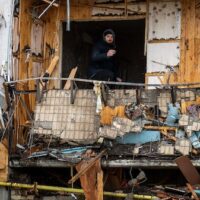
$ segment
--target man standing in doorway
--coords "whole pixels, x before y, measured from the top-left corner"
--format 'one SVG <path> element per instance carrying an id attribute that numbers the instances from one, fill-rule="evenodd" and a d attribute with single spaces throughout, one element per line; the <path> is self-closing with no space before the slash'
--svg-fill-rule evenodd
<path id="1" fill-rule="evenodd" d="M 88 72 L 89 78 L 94 80 L 111 81 L 117 81 L 121 82 L 122 80 L 118 76 L 118 67 L 116 63 L 115 57 L 117 52 L 116 53 L 115 38 L 115 34 L 113 30 L 111 29 L 106 29 L 103 33 L 103 39 L 94 46 L 92 53 L 91 63 Z"/>

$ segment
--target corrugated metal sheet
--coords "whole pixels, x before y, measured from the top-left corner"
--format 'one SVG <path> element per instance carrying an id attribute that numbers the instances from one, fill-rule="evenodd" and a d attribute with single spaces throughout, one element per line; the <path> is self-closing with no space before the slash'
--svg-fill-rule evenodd
<path id="1" fill-rule="evenodd" d="M 181 21 L 181 6 L 180 2 L 174 1 L 170 2 L 151 2 L 149 6 L 149 34 L 148 38 L 149 40 L 158 39 L 180 39 L 181 29 L 181 25 L 180 27 Z"/>

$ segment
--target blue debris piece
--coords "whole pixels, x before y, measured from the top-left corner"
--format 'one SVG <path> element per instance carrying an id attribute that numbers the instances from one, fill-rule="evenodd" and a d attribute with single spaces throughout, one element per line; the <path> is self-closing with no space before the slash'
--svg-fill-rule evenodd
<path id="1" fill-rule="evenodd" d="M 28 158 L 33 158 L 44 157 L 48 155 L 49 151 L 42 151 L 38 152 L 35 152 L 31 154 Z"/>
<path id="2" fill-rule="evenodd" d="M 177 120 L 180 119 L 180 108 L 179 104 L 173 105 L 174 104 L 169 104 L 168 107 L 168 113 L 167 118 L 165 122 L 165 124 L 170 125 L 168 126 L 173 126 L 175 125 Z"/>
<path id="3" fill-rule="evenodd" d="M 175 136 L 176 137 L 180 139 L 184 139 L 185 137 L 185 131 L 179 129 L 176 133 Z"/>
<path id="4" fill-rule="evenodd" d="M 199 142 L 200 136 L 200 132 L 193 132 L 191 137 L 189 138 L 191 142 L 193 147 L 197 149 L 200 148 L 200 140 Z"/>
<path id="5" fill-rule="evenodd" d="M 198 195 L 196 196 L 200 197 L 200 190 L 194 190 L 194 192 Z"/>
<path id="6" fill-rule="evenodd" d="M 144 130 L 140 133 L 129 133 L 125 134 L 123 137 L 117 137 L 116 140 L 119 144 L 144 144 L 149 142 L 153 142 L 160 141 L 161 137 L 160 136 L 160 132 L 158 131 Z"/>
<path id="7" fill-rule="evenodd" d="M 64 154 L 79 153 L 84 152 L 89 148 L 93 148 L 90 146 L 86 146 L 88 147 L 77 147 L 73 148 L 65 149 L 60 150 L 56 149 L 53 151 L 51 152 L 53 153 L 57 153 L 58 151 L 63 154 Z"/>
<path id="8" fill-rule="evenodd" d="M 64 149 L 49 149 L 45 151 L 36 152 L 32 153 L 32 155 L 28 157 L 29 159 L 32 158 L 44 157 L 49 156 L 57 159 L 61 161 L 66 161 L 74 163 L 76 163 L 80 162 L 82 158 L 81 157 L 84 152 L 88 149 L 92 147 L 90 146 L 86 146 L 84 147 L 79 147 Z"/>

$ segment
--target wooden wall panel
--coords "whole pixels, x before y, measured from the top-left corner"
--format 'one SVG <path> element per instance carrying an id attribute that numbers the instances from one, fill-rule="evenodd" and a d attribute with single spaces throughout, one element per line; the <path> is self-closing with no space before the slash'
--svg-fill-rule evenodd
<path id="1" fill-rule="evenodd" d="M 29 9 L 33 2 L 33 0 L 28 0 L 30 1 L 25 0 L 21 0 L 20 3 L 20 10 L 19 17 L 20 23 L 19 23 L 20 43 L 20 49 L 19 68 L 19 79 L 24 79 L 29 78 L 29 76 L 32 72 L 32 65 L 31 61 L 29 62 L 25 62 L 26 58 L 26 54 L 24 52 L 25 45 L 30 47 L 31 36 L 30 35 L 31 31 L 32 19 L 30 14 L 29 13 Z M 21 113 L 20 122 L 20 124 L 24 124 L 27 119 L 27 114 L 22 106 L 19 106 L 19 113 Z M 29 82 L 25 82 L 25 83 L 18 84 L 18 89 L 23 90 L 29 90 L 30 83 Z M 28 107 L 31 108 L 30 97 L 27 95 L 25 95 L 24 98 Z"/>
<path id="2" fill-rule="evenodd" d="M 53 7 L 46 13 L 46 14 L 43 19 L 45 24 L 44 35 L 44 60 L 43 67 L 44 71 L 48 68 L 51 62 L 55 55 L 59 55 L 59 31 L 60 25 L 59 8 Z M 51 76 L 54 77 L 60 77 L 59 72 L 59 68 L 57 64 L 56 70 L 54 70 Z M 50 81 L 50 88 L 53 88 L 54 84 L 57 88 L 58 86 L 58 81 Z M 53 54 L 50 54 L 49 47 L 53 50 Z"/>
<path id="3" fill-rule="evenodd" d="M 195 35 L 195 59 L 196 75 L 195 80 L 197 81 L 199 80 L 200 68 L 200 1 L 198 0 L 196 0 L 196 8 L 195 12 L 196 16 L 195 20 L 196 18 L 196 23 L 195 28 L 196 26 Z"/>
<path id="4" fill-rule="evenodd" d="M 199 56 L 197 52 L 198 52 L 200 47 L 199 47 L 197 38 L 199 37 L 199 33 L 198 29 L 199 25 L 199 20 L 197 20 L 197 11 L 199 12 L 196 8 L 195 4 L 196 4 L 195 0 L 182 0 L 182 19 L 181 40 L 181 61 L 179 70 L 178 75 L 178 82 L 186 82 L 190 83 L 199 81 L 199 69 L 198 65 Z"/>

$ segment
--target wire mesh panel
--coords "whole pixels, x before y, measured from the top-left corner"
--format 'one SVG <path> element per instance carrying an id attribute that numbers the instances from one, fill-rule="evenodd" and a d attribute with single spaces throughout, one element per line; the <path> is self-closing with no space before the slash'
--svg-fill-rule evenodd
<path id="1" fill-rule="evenodd" d="M 97 130 L 99 126 L 99 122 L 98 117 L 95 112 L 96 108 L 96 97 L 93 92 L 94 91 L 88 90 L 78 90 L 74 98 L 74 104 L 71 104 L 71 96 L 70 91 L 62 90 L 50 90 L 44 96 L 41 103 L 36 105 L 34 128 L 33 126 L 34 133 L 41 135 L 52 135 L 56 137 L 70 141 L 80 141 L 88 143 L 95 141 L 97 138 Z"/>

